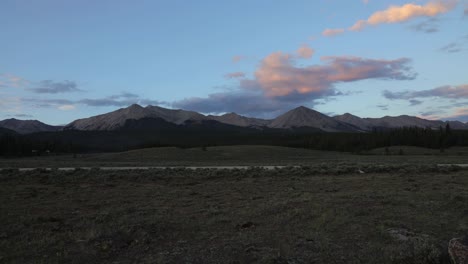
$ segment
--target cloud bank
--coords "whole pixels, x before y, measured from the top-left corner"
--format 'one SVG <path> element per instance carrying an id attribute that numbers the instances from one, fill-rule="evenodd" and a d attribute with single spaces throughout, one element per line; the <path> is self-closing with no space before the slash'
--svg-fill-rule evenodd
<path id="1" fill-rule="evenodd" d="M 239 79 L 239 85 L 236 90 L 211 94 L 205 98 L 197 97 L 188 98 L 172 103 L 173 107 L 186 109 L 209 113 L 235 112 L 241 114 L 263 116 L 284 111 L 301 104 L 315 105 L 318 100 L 336 96 L 345 95 L 334 88 L 337 83 L 350 82 L 368 79 L 397 80 L 413 80 L 416 76 L 409 65 L 412 61 L 407 58 L 403 58 L 392 60 L 363 58 L 348 56 L 330 56 L 321 58 L 322 63 L 318 65 L 302 66 L 296 66 L 297 55 L 280 52 L 274 52 L 265 57 L 260 63 L 252 79 L 244 78 Z"/>

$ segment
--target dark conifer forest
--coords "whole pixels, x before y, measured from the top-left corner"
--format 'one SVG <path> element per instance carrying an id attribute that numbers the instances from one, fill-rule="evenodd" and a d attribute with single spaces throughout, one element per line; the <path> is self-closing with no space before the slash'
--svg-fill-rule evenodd
<path id="1" fill-rule="evenodd" d="M 188 126 L 176 128 L 172 127 L 162 129 L 146 130 L 92 131 L 70 131 L 46 132 L 23 135 L 3 129 L 0 133 L 0 155 L 13 157 L 68 153 L 112 152 L 143 148 L 173 146 L 183 148 L 234 145 L 266 145 L 359 153 L 376 148 L 402 145 L 438 149 L 442 152 L 447 148 L 455 146 L 468 146 L 468 130 L 453 130 L 448 126 L 436 130 L 427 128 L 407 127 L 395 129 L 375 129 L 371 132 L 353 133 L 327 133 L 305 128 L 291 129 L 266 129 L 244 128 L 224 125 L 213 129 L 212 127 Z"/>

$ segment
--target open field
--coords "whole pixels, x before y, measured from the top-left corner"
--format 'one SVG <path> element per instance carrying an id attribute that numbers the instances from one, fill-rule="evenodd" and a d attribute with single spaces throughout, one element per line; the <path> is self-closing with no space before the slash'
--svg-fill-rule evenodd
<path id="1" fill-rule="evenodd" d="M 116 167 L 139 166 L 159 167 L 174 166 L 276 166 L 299 165 L 337 164 L 455 164 L 468 163 L 468 148 L 455 147 L 441 152 L 437 150 L 404 146 L 398 147 L 394 146 L 389 148 L 389 155 L 385 155 L 385 149 L 377 149 L 361 153 L 360 155 L 349 153 L 269 146 L 226 146 L 222 147 L 192 148 L 187 149 L 167 147 L 142 149 L 124 152 L 96 154 L 58 155 L 22 158 L 0 158 L 0 168 L 15 167 L 30 167 L 34 168 L 41 167 Z"/>
<path id="2" fill-rule="evenodd" d="M 7 170 L 0 172 L 0 262 L 9 263 L 246 263 L 250 262 L 271 263 L 449 263 L 447 244 L 450 239 L 468 233 L 468 171 L 449 167 L 389 165 L 385 167 L 363 166 L 364 174 L 355 173 L 356 167 L 318 166 L 269 170 L 256 169 L 242 170 L 194 170 L 176 169 L 120 172 L 116 171 L 80 170 L 66 172 L 37 170 L 29 172 Z"/>

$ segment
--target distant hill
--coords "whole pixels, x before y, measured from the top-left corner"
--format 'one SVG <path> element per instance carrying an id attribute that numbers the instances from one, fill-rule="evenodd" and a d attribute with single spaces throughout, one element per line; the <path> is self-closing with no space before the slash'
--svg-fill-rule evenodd
<path id="1" fill-rule="evenodd" d="M 458 121 L 446 121 L 446 122 L 438 120 L 428 120 L 412 116 L 404 115 L 392 117 L 393 116 L 387 116 L 380 118 L 361 118 L 348 113 L 332 117 L 339 121 L 354 125 L 364 131 L 369 131 L 375 128 L 384 128 L 388 129 L 404 127 L 415 127 L 437 129 L 441 127 L 445 128 L 446 124 L 449 124 L 452 129 L 464 130 L 468 128 L 468 124 L 463 123 Z"/>
<path id="2" fill-rule="evenodd" d="M 60 126 L 56 126 L 48 125 L 39 121 L 35 120 L 20 120 L 13 118 L 9 119 L 7 119 L 0 121 L 0 127 L 12 130 L 20 134 L 28 134 L 40 132 L 51 132 L 59 130 L 63 128 Z"/>
<path id="3" fill-rule="evenodd" d="M 336 132 L 357 131 L 358 129 L 352 125 L 334 119 L 321 113 L 308 108 L 303 106 L 300 106 L 281 115 L 271 121 L 268 125 L 268 127 L 275 128 L 283 128 L 281 129 L 307 127 L 316 128 L 326 132 Z"/>

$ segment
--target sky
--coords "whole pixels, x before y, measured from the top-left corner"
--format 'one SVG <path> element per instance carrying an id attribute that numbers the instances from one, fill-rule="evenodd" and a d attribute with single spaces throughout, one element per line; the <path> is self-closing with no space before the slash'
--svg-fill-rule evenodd
<path id="1" fill-rule="evenodd" d="M 157 105 L 168 108 L 192 110 L 208 114 L 220 114 L 231 112 L 253 117 L 270 118 L 302 105 L 332 116 L 348 112 L 361 117 L 395 116 L 404 114 L 433 119 L 468 121 L 468 0 L 423 1 L 377 0 L 241 0 L 233 1 L 205 0 L 193 1 L 171 0 L 79 0 L 1 0 L 0 5 L 0 118 L 35 119 L 52 125 L 66 124 L 74 120 L 108 112 L 137 103 L 141 105 Z"/>

